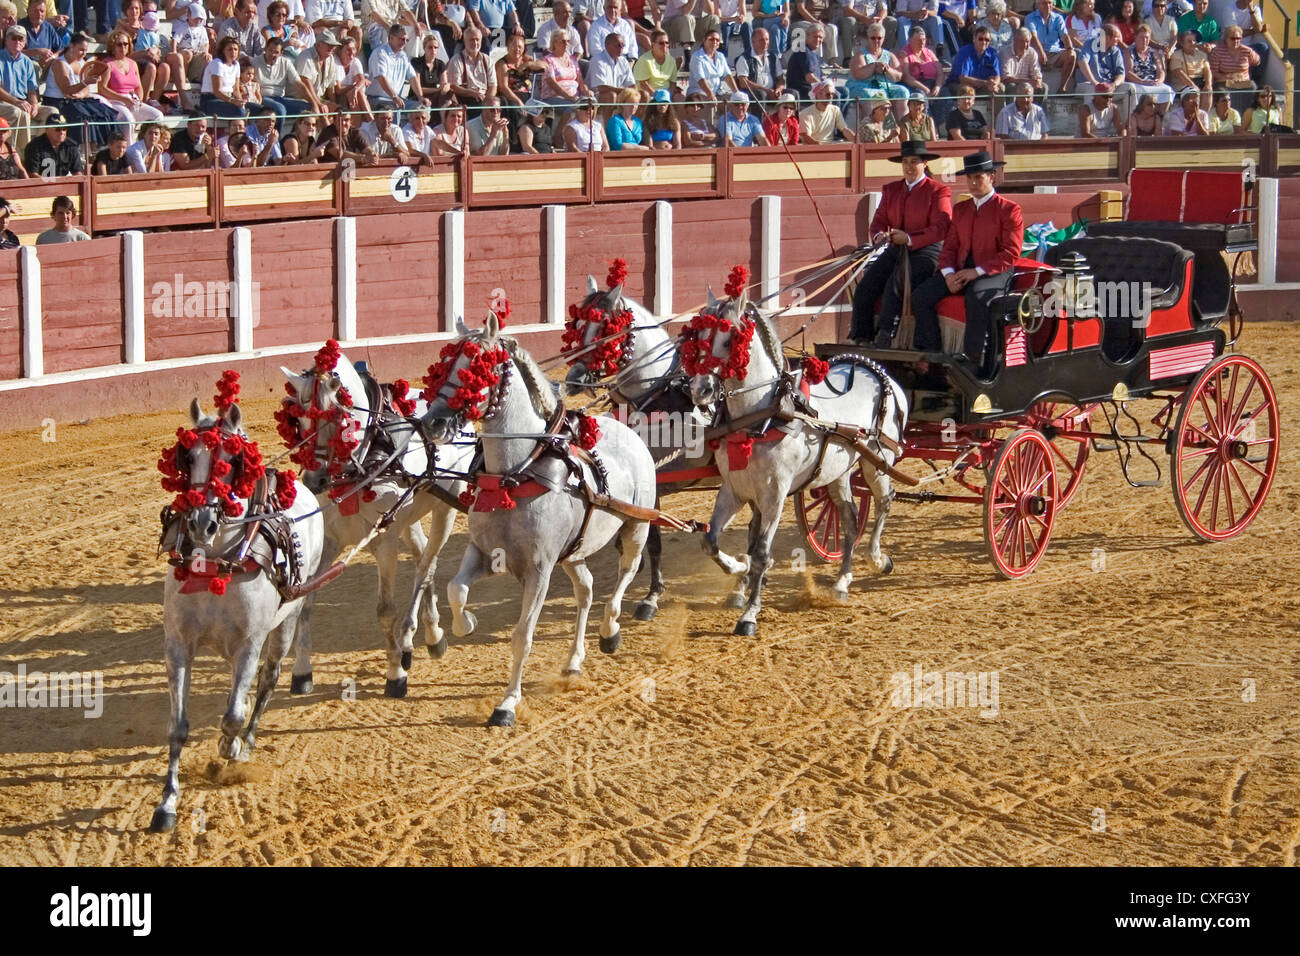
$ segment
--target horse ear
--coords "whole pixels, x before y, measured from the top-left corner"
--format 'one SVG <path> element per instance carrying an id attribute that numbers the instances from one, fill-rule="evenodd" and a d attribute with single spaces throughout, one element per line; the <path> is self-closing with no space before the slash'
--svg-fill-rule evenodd
<path id="1" fill-rule="evenodd" d="M 238 404 L 234 403 L 227 408 L 222 416 L 231 431 L 237 432 L 240 431 L 242 420 L 242 413 Z"/>
<path id="2" fill-rule="evenodd" d="M 706 292 L 707 298 L 707 307 L 711 309 L 716 308 L 718 301 L 715 296 L 710 285 L 709 285 Z"/>
<path id="3" fill-rule="evenodd" d="M 590 273 L 587 278 L 587 292 L 589 295 L 597 292 L 599 288 L 595 279 Z"/>
<path id="4" fill-rule="evenodd" d="M 203 418 L 201 407 L 197 397 L 192 400 L 190 408 L 190 413 L 193 424 L 197 426 Z"/>
<path id="5" fill-rule="evenodd" d="M 611 304 L 615 304 L 621 302 L 623 290 L 623 284 L 621 283 L 611 289 L 608 295 L 608 299 Z"/>
<path id="6" fill-rule="evenodd" d="M 496 313 L 489 311 L 485 327 L 487 335 L 487 339 L 491 341 L 496 339 L 499 333 L 500 323 Z"/>
<path id="7" fill-rule="evenodd" d="M 455 330 L 458 336 L 463 336 L 467 335 L 471 332 L 460 315 L 457 315 L 455 319 Z"/>

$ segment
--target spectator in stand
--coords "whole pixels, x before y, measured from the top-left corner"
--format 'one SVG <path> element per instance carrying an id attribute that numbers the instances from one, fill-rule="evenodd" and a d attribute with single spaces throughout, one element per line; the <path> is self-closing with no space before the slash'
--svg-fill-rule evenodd
<path id="1" fill-rule="evenodd" d="M 387 44 L 374 48 L 369 61 L 369 75 L 371 79 L 367 92 L 368 100 L 380 109 L 406 109 L 409 98 L 419 103 L 425 97 L 417 74 L 405 52 L 407 38 L 405 30 L 400 24 L 389 28 Z"/>
<path id="2" fill-rule="evenodd" d="M 928 45 L 928 38 L 924 30 L 911 30 L 902 56 L 903 82 L 912 91 L 918 92 L 927 97 L 937 97 L 942 93 L 943 73 L 938 58 Z"/>
<path id="3" fill-rule="evenodd" d="M 1073 88 L 1078 57 L 1074 50 L 1063 16 L 1053 10 L 1052 0 L 1036 0 L 1036 8 L 1027 14 L 1024 23 L 1034 34 L 1032 42 L 1039 57 L 1040 67 L 1044 69 L 1059 69 L 1061 73 L 1060 93 L 1070 92 Z"/>
<path id="4" fill-rule="evenodd" d="M 752 32 L 751 50 L 748 55 L 743 54 L 736 60 L 734 74 L 739 88 L 748 94 L 755 103 L 762 104 L 775 102 L 785 89 L 785 74 L 779 59 L 771 47 L 768 31 L 762 27 Z"/>
<path id="5" fill-rule="evenodd" d="M 202 4 L 193 1 L 186 9 L 186 26 L 176 37 L 176 48 L 182 63 L 183 74 L 188 82 L 200 84 L 204 70 L 212 58 L 210 50 L 210 38 L 206 26 L 207 16 Z"/>
<path id="6" fill-rule="evenodd" d="M 607 120 L 605 126 L 607 138 L 611 151 L 631 150 L 636 151 L 646 151 L 650 149 L 642 121 L 635 116 L 640 100 L 640 94 L 634 89 L 625 89 L 618 94 L 618 108 Z"/>
<path id="7" fill-rule="evenodd" d="M 1007 7 L 1004 0 L 988 0 L 985 7 L 986 16 L 975 21 L 975 27 L 985 27 L 989 30 L 993 49 L 1001 56 L 1011 46 L 1016 27 L 1007 16 Z"/>
<path id="8" fill-rule="evenodd" d="M 1137 27 L 1132 47 L 1126 51 L 1126 79 L 1131 95 L 1150 95 L 1155 103 L 1157 112 L 1162 116 L 1175 97 L 1174 91 L 1165 81 L 1166 76 L 1165 57 L 1151 42 L 1152 30 L 1144 23 Z"/>
<path id="9" fill-rule="evenodd" d="M 729 55 L 731 37 L 738 35 L 741 39 L 742 55 L 747 57 L 752 51 L 752 24 L 746 0 L 716 0 L 716 14 L 719 18 L 722 35 L 722 51 L 725 57 Z"/>
<path id="10" fill-rule="evenodd" d="M 200 110 L 190 110 L 186 128 L 177 133 L 172 139 L 166 163 L 167 168 L 188 169 L 216 168 L 216 151 L 214 138 L 208 132 L 206 115 Z M 142 156 L 148 153 L 146 149 L 137 152 Z"/>
<path id="11" fill-rule="evenodd" d="M 117 175 L 128 174 L 131 170 L 129 161 L 126 156 L 128 145 L 126 135 L 118 129 L 109 135 L 108 144 L 95 155 L 92 165 L 92 172 L 94 176 Z M 0 159 L 0 168 L 4 160 Z"/>
<path id="12" fill-rule="evenodd" d="M 43 69 L 65 48 L 67 40 L 62 30 L 48 19 L 45 7 L 43 2 L 33 2 L 28 5 L 26 18 L 18 22 L 27 31 L 27 41 L 24 53 Z"/>
<path id="13" fill-rule="evenodd" d="M 683 145 L 680 122 L 677 118 L 670 94 L 665 90 L 656 90 L 647 107 L 644 128 L 650 147 L 655 150 L 668 149 L 681 149 Z"/>
<path id="14" fill-rule="evenodd" d="M 1241 115 L 1232 105 L 1230 96 L 1225 92 L 1219 92 L 1214 95 L 1213 110 L 1209 113 L 1210 127 L 1209 131 L 1211 135 L 1234 135 L 1242 132 L 1243 126 Z"/>
<path id="15" fill-rule="evenodd" d="M 568 38 L 568 52 L 576 54 L 582 50 L 582 38 L 574 22 L 572 7 L 569 0 L 556 0 L 552 13 L 552 19 L 543 24 L 537 31 L 535 48 L 538 55 L 542 56 L 551 49 L 550 35 L 557 30 L 564 32 Z"/>
<path id="16" fill-rule="evenodd" d="M 1281 111 L 1277 104 L 1275 95 L 1271 86 L 1265 85 L 1256 92 L 1253 104 L 1247 108 L 1242 117 L 1243 132 L 1254 134 L 1259 134 L 1266 131 L 1271 126 L 1283 126 Z"/>
<path id="17" fill-rule="evenodd" d="M 609 146 L 603 125 L 599 121 L 596 115 L 596 102 L 593 97 L 585 96 L 577 105 L 573 119 L 564 128 L 564 138 L 567 151 L 585 153 L 589 152 L 608 151 Z"/>
<path id="18" fill-rule="evenodd" d="M 359 43 L 363 42 L 360 24 L 353 16 L 353 8 L 350 0 L 305 0 L 306 21 L 315 29 L 318 39 L 321 32 L 329 31 L 331 36 L 350 35 Z"/>
<path id="19" fill-rule="evenodd" d="M 7 120 L 0 116 L 0 180 L 24 179 L 30 176 L 23 165 L 20 154 L 9 141 L 10 126 Z"/>
<path id="20" fill-rule="evenodd" d="M 942 30 L 946 50 L 958 50 L 962 45 L 962 38 L 971 33 L 975 10 L 975 0 L 938 0 L 939 23 Z"/>
<path id="21" fill-rule="evenodd" d="M 780 95 L 773 110 L 763 116 L 763 131 L 770 144 L 775 145 L 783 142 L 789 145 L 798 145 L 801 141 L 800 123 L 798 113 L 798 102 L 794 94 L 786 92 Z"/>
<path id="22" fill-rule="evenodd" d="M 1079 107 L 1080 136 L 1086 138 L 1115 138 L 1127 134 L 1127 128 L 1119 109 L 1115 103 L 1113 87 L 1108 83 L 1097 83 L 1090 102 L 1086 102 Z"/>
<path id="23" fill-rule="evenodd" d="M 569 52 L 567 33 L 556 30 L 549 35 L 550 51 L 543 60 L 544 72 L 538 79 L 537 98 L 549 105 L 562 108 L 555 125 L 561 130 L 565 129 L 573 105 L 580 96 L 585 97 L 591 94 L 582 77 L 577 56 Z"/>
<path id="24" fill-rule="evenodd" d="M 728 110 L 718 119 L 717 130 L 721 141 L 719 145 L 730 147 L 771 146 L 763 131 L 762 121 L 749 112 L 749 98 L 742 92 L 737 91 L 732 93 L 728 100 Z"/>
<path id="25" fill-rule="evenodd" d="M 449 81 L 447 75 L 447 61 L 438 58 L 443 41 L 439 31 L 428 31 L 422 38 L 423 54 L 411 61 L 428 105 L 439 109 L 451 95 Z"/>
<path id="26" fill-rule="evenodd" d="M 1168 0 L 1154 0 L 1151 15 L 1143 22 L 1150 28 L 1152 45 L 1167 58 L 1178 48 L 1180 34 L 1176 18 L 1168 13 Z"/>
<path id="27" fill-rule="evenodd" d="M 986 28 L 976 28 L 972 43 L 961 48 L 954 58 L 953 65 L 948 77 L 947 86 L 950 95 L 962 97 L 961 88 L 969 88 L 972 92 L 983 91 L 994 97 L 1002 91 L 1001 76 L 1001 62 L 992 47 L 990 34 Z"/>
<path id="28" fill-rule="evenodd" d="M 789 31 L 791 18 L 790 9 L 790 0 L 752 0 L 752 23 L 755 30 L 761 28 L 767 30 L 772 41 L 773 50 L 778 58 L 783 57 L 789 45 Z M 677 0 L 669 0 L 670 7 Z"/>
<path id="29" fill-rule="evenodd" d="M 340 46 L 339 41 L 331 30 L 326 29 L 316 32 L 314 49 L 312 53 L 300 59 L 295 66 L 304 87 L 310 88 L 312 103 L 330 104 L 334 101 L 338 85 L 343 76 L 341 67 L 338 60 L 334 55 L 334 50 Z M 317 112 L 326 112 L 323 108 Z"/>
<path id="30" fill-rule="evenodd" d="M 669 35 L 672 41 L 682 45 L 688 62 L 690 49 L 701 42 L 710 27 L 720 29 L 720 19 L 712 12 L 709 0 L 665 0 L 661 26 Z M 700 16 L 694 15 L 697 10 Z"/>
<path id="31" fill-rule="evenodd" d="M 467 132 L 471 154 L 479 156 L 500 155 L 508 155 L 510 151 L 510 133 L 509 124 L 502 114 L 500 97 L 490 96 L 485 101 L 479 116 L 467 122 Z"/>
<path id="32" fill-rule="evenodd" d="M 848 95 L 854 100 L 868 99 L 882 95 L 893 102 L 896 114 L 900 116 L 906 112 L 906 103 L 911 91 L 902 81 L 904 77 L 902 65 L 894 54 L 884 48 L 885 28 L 877 23 L 862 28 L 866 35 L 866 46 L 854 56 L 850 66 L 850 79 L 847 84 Z"/>
<path id="33" fill-rule="evenodd" d="M 468 20 L 484 34 L 484 49 L 491 49 L 500 42 L 503 46 L 506 37 L 517 33 L 522 35 L 523 31 L 519 24 L 515 0 L 466 0 L 465 4 Z"/>
<path id="34" fill-rule="evenodd" d="M 687 92 L 704 92 L 713 99 L 721 101 L 726 93 L 737 93 L 739 89 L 726 56 L 721 50 L 721 32 L 715 28 L 709 30 L 704 37 L 703 45 L 692 54 L 690 62 L 690 74 Z"/>
<path id="35" fill-rule="evenodd" d="M 247 110 L 251 113 L 255 108 L 259 108 L 263 105 L 261 89 L 256 68 L 246 60 L 242 60 L 240 69 L 239 92 L 244 98 Z"/>
<path id="36" fill-rule="evenodd" d="M 539 101 L 533 100 L 525 104 L 524 111 L 525 120 L 520 126 L 517 134 L 521 152 L 533 154 L 549 154 L 555 152 L 554 133 L 554 114 L 550 107 Z"/>
<path id="37" fill-rule="evenodd" d="M 141 126 L 138 140 L 124 152 L 132 173 L 141 174 L 153 174 L 167 171 L 173 168 L 174 157 L 162 144 L 163 127 L 153 122 L 147 122 Z"/>
<path id="38" fill-rule="evenodd" d="M 417 163 L 432 165 L 435 152 L 433 145 L 433 130 L 429 122 L 429 108 L 424 106 L 419 106 L 408 112 L 408 120 L 401 129 L 407 151 Z"/>
<path id="39" fill-rule="evenodd" d="M 913 94 L 908 101 L 908 113 L 898 124 L 898 135 L 900 140 L 907 140 L 912 139 L 927 142 L 935 141 L 939 138 L 933 117 L 926 113 L 926 100 L 918 94 Z"/>
<path id="40" fill-rule="evenodd" d="M 988 138 L 990 133 L 990 126 L 983 113 L 975 108 L 975 90 L 967 85 L 959 85 L 955 91 L 957 98 L 955 107 L 948 115 L 944 124 L 948 140 L 976 140 Z"/>
<path id="41" fill-rule="evenodd" d="M 1028 84 L 1032 90 L 1040 94 L 1046 94 L 1046 89 L 1037 52 L 1033 46 L 1033 31 L 1027 27 L 1021 27 L 1014 32 L 1011 45 L 1001 53 L 1001 64 L 1003 83 L 1008 88 L 1016 88 L 1020 83 Z"/>
<path id="42" fill-rule="evenodd" d="M 1106 83 L 1116 92 L 1121 101 L 1127 100 L 1133 88 L 1127 83 L 1126 66 L 1123 47 L 1120 42 L 1120 30 L 1113 24 L 1108 24 L 1103 27 L 1102 38 L 1103 47 L 1095 51 L 1093 56 L 1080 63 L 1081 79 L 1078 85 L 1078 91 L 1087 94 L 1100 83 Z"/>
<path id="43" fill-rule="evenodd" d="M 1129 137 L 1162 135 L 1164 118 L 1157 110 L 1154 97 L 1150 94 L 1141 94 L 1136 107 L 1129 118 L 1127 129 Z"/>
<path id="44" fill-rule="evenodd" d="M 816 144 L 827 144 L 833 142 L 837 131 L 845 142 L 856 142 L 856 132 L 846 123 L 838 106 L 834 104 L 835 87 L 828 82 L 822 82 L 813 88 L 813 103 L 799 113 L 801 140 Z"/>
<path id="45" fill-rule="evenodd" d="M 282 163 L 286 165 L 313 164 L 321 161 L 325 146 L 316 142 L 315 132 L 318 125 L 318 119 L 314 116 L 301 116 L 294 121 L 293 132 L 283 138 L 281 145 L 283 155 Z"/>
<path id="46" fill-rule="evenodd" d="M 1226 8 L 1220 8 L 1221 27 L 1235 25 L 1243 30 L 1243 42 L 1260 56 L 1260 63 L 1252 68 L 1251 75 L 1257 84 L 1263 81 L 1271 50 L 1267 38 L 1268 27 L 1261 14 L 1256 0 L 1237 0 L 1234 4 Z"/>
<path id="47" fill-rule="evenodd" d="M 721 138 L 716 128 L 708 123 L 705 108 L 710 99 L 703 93 L 691 93 L 686 96 L 683 109 L 682 130 L 684 146 L 688 148 L 697 148 L 719 146 Z"/>
<path id="48" fill-rule="evenodd" d="M 806 37 L 806 48 L 792 53 L 787 63 L 786 80 L 788 88 L 799 96 L 801 100 L 810 100 L 810 88 L 823 79 L 823 61 L 817 52 L 825 36 L 815 24 L 809 31 Z"/>
<path id="49" fill-rule="evenodd" d="M 892 50 L 898 48 L 898 20 L 890 15 L 887 0 L 834 0 L 831 4 L 831 16 L 838 28 L 838 32 L 841 61 L 848 63 L 856 52 L 854 46 L 859 28 L 877 23 L 885 27 L 885 48 Z"/>
<path id="50" fill-rule="evenodd" d="M 335 116 L 334 122 L 324 127 L 317 142 L 324 147 L 321 157 L 322 161 L 328 163 L 338 163 L 347 160 L 359 165 L 370 166 L 375 165 L 377 161 L 374 151 L 361 135 L 360 131 L 354 123 L 352 114 L 340 110 Z"/>
<path id="51" fill-rule="evenodd" d="M 1177 21 L 1180 32 L 1193 31 L 1197 36 L 1198 44 L 1207 54 L 1220 39 L 1220 25 L 1208 12 L 1209 0 L 1194 0 L 1193 11 L 1185 14 Z"/>
<path id="52" fill-rule="evenodd" d="M 1199 107 L 1200 94 L 1193 90 L 1188 90 L 1181 95 L 1180 108 L 1169 110 L 1166 115 L 1162 133 L 1167 136 L 1176 135 L 1209 135 L 1210 122 L 1207 112 Z"/>
<path id="53" fill-rule="evenodd" d="M 1185 31 L 1180 36 L 1180 47 L 1170 56 L 1168 73 L 1170 85 L 1181 93 L 1193 89 L 1209 93 L 1212 89 L 1212 74 L 1207 55 L 1197 44 L 1195 31 Z"/>
<path id="54" fill-rule="evenodd" d="M 382 159 L 394 159 L 402 165 L 408 165 L 411 161 L 411 156 L 407 149 L 406 140 L 401 130 L 394 122 L 393 112 L 387 108 L 375 108 L 374 119 L 361 125 L 359 132 L 366 143 L 374 152 L 376 157 Z"/>
<path id="55" fill-rule="evenodd" d="M 369 83 L 360 58 L 356 41 L 351 36 L 341 41 L 337 54 L 337 58 L 342 76 L 336 88 L 334 101 L 335 105 L 344 109 L 369 115 L 372 111 L 366 91 Z"/>
<path id="56" fill-rule="evenodd" d="M 233 15 L 221 23 L 217 33 L 217 50 L 220 57 L 220 39 L 226 37 L 234 37 L 239 40 L 239 48 L 250 58 L 263 52 L 264 42 L 258 23 L 256 0 L 235 0 Z M 138 0 L 126 0 L 126 7 Z"/>
<path id="57" fill-rule="evenodd" d="M 1102 33 L 1104 25 L 1101 17 L 1096 13 L 1094 0 L 1076 0 L 1073 9 L 1065 18 L 1066 28 L 1077 56 L 1079 71 L 1082 79 L 1087 79 L 1083 72 L 1085 65 L 1091 66 L 1094 57 L 1103 44 Z"/>
<path id="58" fill-rule="evenodd" d="M 1261 61 L 1259 54 L 1244 44 L 1242 28 L 1232 25 L 1223 30 L 1222 43 L 1212 48 L 1208 56 L 1209 65 L 1214 81 L 1214 89 L 1229 91 L 1235 107 L 1246 108 L 1251 94 L 1239 91 L 1254 91 L 1256 85 L 1250 76 L 1251 68 L 1259 65 Z"/>
<path id="59" fill-rule="evenodd" d="M 0 116 L 6 119 L 14 130 L 14 146 L 24 149 L 31 139 L 31 120 L 39 110 L 39 81 L 35 63 L 23 54 L 26 42 L 26 32 L 21 26 L 13 25 L 5 30 L 4 39 L 5 49 L 0 54 Z"/>
<path id="60" fill-rule="evenodd" d="M 8 227 L 14 209 L 5 198 L 0 197 L 0 249 L 17 248 L 20 244 L 20 240 Z"/>
<path id="61" fill-rule="evenodd" d="M 648 97 L 661 90 L 671 94 L 675 92 L 678 69 L 676 58 L 671 55 L 668 35 L 663 29 L 651 32 L 649 50 L 638 58 L 633 68 L 633 75 L 641 92 Z"/>
<path id="62" fill-rule="evenodd" d="M 363 25 L 366 44 L 373 50 L 386 42 L 389 29 L 394 25 L 409 27 L 417 36 L 423 33 L 424 27 L 401 0 L 361 0 L 361 20 Z M 357 39 L 357 49 L 361 50 L 362 42 Z M 340 40 L 345 39 L 340 34 Z"/>
<path id="63" fill-rule="evenodd" d="M 925 33 L 929 45 L 947 69 L 956 50 L 950 47 L 939 48 L 944 42 L 943 29 L 938 7 L 938 0 L 896 0 L 895 11 L 899 21 L 900 34 L 906 43 L 912 32 L 919 30 Z"/>
<path id="64" fill-rule="evenodd" d="M 169 84 L 174 84 L 178 92 L 188 89 L 184 60 L 175 50 L 174 40 L 158 31 L 159 17 L 154 0 L 143 0 L 144 8 L 139 18 L 139 25 L 134 30 L 134 48 L 133 57 L 140 63 L 155 69 L 154 92 L 153 100 L 161 103 Z M 128 32 L 134 28 L 127 26 Z"/>
<path id="65" fill-rule="evenodd" d="M 274 0 L 269 4 L 264 6 L 265 15 L 259 10 L 258 18 L 264 46 L 266 42 L 273 38 L 280 39 L 282 47 L 287 46 L 294 35 L 293 25 L 289 20 L 289 8 L 285 0 Z M 295 0 L 300 6 L 302 0 Z"/>
<path id="66" fill-rule="evenodd" d="M 1192 0 L 1168 0 L 1168 13 L 1176 19 L 1193 10 Z M 1152 15 L 1154 3 L 1153 0 L 1142 0 L 1142 12 L 1145 18 Z"/>
<path id="67" fill-rule="evenodd" d="M 271 106 L 260 106 L 255 110 L 251 124 L 246 126 L 245 133 L 247 140 L 253 145 L 255 154 L 255 165 L 259 167 L 279 165 L 283 162 L 283 157 L 277 125 L 279 118 L 277 111 Z"/>
<path id="68" fill-rule="evenodd" d="M 1033 102 L 1034 88 L 1029 83 L 1021 82 L 1014 87 L 1016 94 L 1015 99 L 1004 106 L 994 122 L 997 137 L 1016 140 L 1041 140 L 1046 137 L 1049 126 L 1046 115 L 1042 107 Z"/>
<path id="69" fill-rule="evenodd" d="M 477 28 L 469 27 L 463 33 L 463 48 L 448 61 L 447 74 L 451 92 L 461 106 L 476 113 L 487 97 L 496 95 L 496 78 L 488 57 L 482 50 L 483 35 Z M 553 33 L 551 37 L 554 44 L 556 36 L 565 36 L 561 33 Z M 575 62 L 572 69 L 578 69 Z"/>
<path id="70" fill-rule="evenodd" d="M 24 152 L 24 164 L 33 176 L 45 179 L 80 174 L 85 170 L 81 148 L 68 140 L 67 120 L 57 111 L 46 117 L 44 135 L 32 138 Z"/>
<path id="71" fill-rule="evenodd" d="M 200 106 L 205 113 L 224 118 L 243 118 L 247 115 L 245 98 L 239 88 L 241 68 L 239 62 L 240 42 L 236 37 L 227 35 L 218 40 L 217 56 L 206 68 L 202 80 Z"/>
<path id="72" fill-rule="evenodd" d="M 588 65 L 586 84 L 601 103 L 611 104 L 620 99 L 622 93 L 634 88 L 636 84 L 631 62 L 623 55 L 625 40 L 622 34 L 616 31 L 609 31 L 603 37 L 604 49 L 593 52 Z"/>
<path id="73" fill-rule="evenodd" d="M 277 117 L 276 127 L 281 128 L 285 116 L 305 114 L 309 112 L 321 114 L 326 111 L 325 105 L 316 95 L 310 84 L 302 80 L 293 61 L 282 53 L 283 43 L 274 37 L 267 41 L 263 53 L 253 58 L 251 65 L 255 68 L 260 87 L 263 106 L 271 109 Z"/>
<path id="74" fill-rule="evenodd" d="M 218 168 L 225 169 L 229 168 L 254 167 L 255 157 L 245 137 L 246 121 L 242 119 L 230 119 L 226 125 L 224 135 L 218 138 L 216 144 Z"/>
<path id="75" fill-rule="evenodd" d="M 36 240 L 36 245 L 88 241 L 92 238 L 86 233 L 74 227 L 73 222 L 76 215 L 76 206 L 68 196 L 57 196 L 53 202 L 50 215 L 53 221 L 53 227 L 39 234 Z"/>
<path id="76" fill-rule="evenodd" d="M 838 26 L 831 20 L 829 0 L 794 0 L 792 16 L 792 37 L 802 30 L 807 35 L 816 26 L 821 32 L 822 38 L 815 47 L 823 61 L 837 67 L 840 62 L 839 37 Z"/>
<path id="77" fill-rule="evenodd" d="M 580 42 L 576 47 L 570 46 L 571 53 L 576 57 L 584 58 L 583 53 L 587 39 L 587 34 L 593 21 L 602 14 L 601 0 L 571 0 L 573 25 L 579 34 Z"/>
<path id="78" fill-rule="evenodd" d="M 870 117 L 865 121 L 861 123 L 858 133 L 858 141 L 866 143 L 875 143 L 890 142 L 898 140 L 900 133 L 900 128 L 888 101 L 880 100 L 872 103 Z"/>
<path id="79" fill-rule="evenodd" d="M 624 37 L 624 55 L 634 55 L 638 48 L 635 30 L 632 21 L 622 16 L 622 0 L 603 0 L 604 15 L 593 21 L 586 35 L 586 49 L 589 57 L 605 48 L 604 39 L 609 32 L 618 32 Z M 713 27 L 717 28 L 715 17 Z"/>
<path id="80" fill-rule="evenodd" d="M 507 42 L 507 53 L 495 65 L 498 96 L 502 98 L 503 103 L 511 107 L 507 117 L 513 129 L 523 122 L 522 109 L 525 102 L 532 98 L 535 78 L 540 73 L 545 72 L 544 64 L 527 56 L 525 38 L 519 34 L 512 34 Z"/>
<path id="81" fill-rule="evenodd" d="M 93 88 L 107 72 L 108 64 L 103 61 L 85 62 L 85 52 L 92 38 L 87 34 L 75 33 L 60 56 L 51 61 L 47 69 L 42 100 L 44 105 L 60 110 L 73 125 L 68 138 L 80 147 L 83 133 L 82 123 L 89 124 L 89 135 L 92 146 L 104 143 L 117 117 L 117 112 L 110 104 L 93 93 Z"/>
<path id="82" fill-rule="evenodd" d="M 1127 47 L 1133 44 L 1136 30 L 1143 22 L 1142 18 L 1136 9 L 1135 0 L 1121 0 L 1118 11 L 1106 22 L 1112 23 L 1119 29 L 1122 46 Z"/>

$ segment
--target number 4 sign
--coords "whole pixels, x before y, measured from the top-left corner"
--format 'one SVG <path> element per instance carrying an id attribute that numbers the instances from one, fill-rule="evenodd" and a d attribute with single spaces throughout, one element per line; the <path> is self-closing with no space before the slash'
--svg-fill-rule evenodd
<path id="1" fill-rule="evenodd" d="M 410 202 L 418 193 L 418 179 L 412 169 L 407 166 L 401 166 L 393 170 L 390 179 L 390 190 L 394 199 L 401 203 Z"/>

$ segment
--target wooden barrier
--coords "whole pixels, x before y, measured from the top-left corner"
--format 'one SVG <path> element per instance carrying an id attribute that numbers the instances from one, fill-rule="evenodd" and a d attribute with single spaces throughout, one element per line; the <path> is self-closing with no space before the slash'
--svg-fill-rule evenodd
<path id="1" fill-rule="evenodd" d="M 1265 168 L 1261 162 L 1269 151 L 1262 148 L 1265 137 L 1244 135 L 1229 137 L 1144 137 L 1136 139 L 1133 169 L 1166 169 L 1235 170 L 1240 171 L 1249 166 L 1255 169 L 1257 175 L 1274 175 L 1273 171 Z"/>
<path id="2" fill-rule="evenodd" d="M 1072 182 L 1103 182 L 1123 179 L 1128 175 L 1123 156 L 1126 138 L 1112 139 L 1089 139 L 1026 141 L 1002 140 L 997 143 L 1000 157 L 1006 164 L 1002 171 L 1007 184 L 1026 184 Z"/>
<path id="3" fill-rule="evenodd" d="M 720 150 L 722 161 L 730 167 L 728 195 L 732 198 L 755 197 L 766 194 L 803 194 L 805 187 L 815 195 L 843 195 L 861 192 L 860 166 L 855 160 L 856 146 L 847 144 L 799 146 L 788 151 L 783 147 L 731 148 Z M 666 191 L 665 198 L 673 194 Z"/>

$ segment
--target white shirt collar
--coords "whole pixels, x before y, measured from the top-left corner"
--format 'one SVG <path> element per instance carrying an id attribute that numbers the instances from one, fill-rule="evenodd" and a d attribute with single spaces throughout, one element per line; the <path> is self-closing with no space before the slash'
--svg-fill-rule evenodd
<path id="1" fill-rule="evenodd" d="M 996 194 L 996 190 L 992 190 L 982 198 L 971 197 L 977 210 Z"/>
<path id="2" fill-rule="evenodd" d="M 921 174 L 915 181 L 909 181 L 904 177 L 904 182 L 910 192 L 910 190 L 926 178 L 925 174 Z"/>

